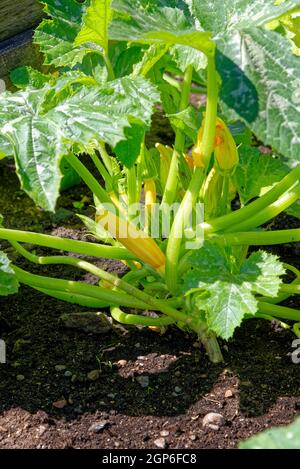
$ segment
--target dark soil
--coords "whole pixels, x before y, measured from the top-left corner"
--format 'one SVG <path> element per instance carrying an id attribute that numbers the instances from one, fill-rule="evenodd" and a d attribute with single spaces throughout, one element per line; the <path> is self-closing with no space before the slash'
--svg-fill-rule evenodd
<path id="1" fill-rule="evenodd" d="M 7 364 L 0 365 L 0 448 L 156 448 L 155 440 L 162 437 L 168 448 L 235 448 L 239 441 L 267 427 L 290 423 L 300 411 L 300 365 L 293 364 L 291 358 L 293 333 L 283 330 L 276 324 L 255 320 L 249 321 L 240 328 L 230 342 L 221 344 L 226 364 L 216 366 L 211 364 L 193 337 L 171 328 L 163 336 L 148 329 L 126 328 L 115 328 L 106 334 L 92 334 L 65 327 L 59 318 L 63 313 L 85 311 L 85 309 L 55 300 L 23 286 L 18 295 L 0 299 L 0 337 L 7 342 Z M 0 167 L 0 191 L 1 209 L 7 227 L 47 232 L 82 239 L 85 233 L 74 214 L 73 202 L 81 202 L 81 212 L 87 214 L 91 203 L 84 187 L 78 186 L 64 193 L 59 202 L 57 214 L 53 217 L 37 209 L 25 194 L 20 191 L 13 169 L 6 163 Z M 96 279 L 67 267 L 31 267 L 31 271 L 73 279 L 79 279 L 94 283 Z M 226 423 L 218 431 L 202 429 L 202 419 L 208 412 L 218 412 L 225 417 Z M 281 255 L 300 267 L 299 245 L 281 247 Z M 122 265 L 101 260 L 97 262 L 118 273 L 124 271 Z M 283 218 L 278 224 L 285 227 L 293 220 Z M 18 265 L 30 267 L 18 258 Z M 2 248 L 7 248 L 8 244 L 2 243 Z"/>

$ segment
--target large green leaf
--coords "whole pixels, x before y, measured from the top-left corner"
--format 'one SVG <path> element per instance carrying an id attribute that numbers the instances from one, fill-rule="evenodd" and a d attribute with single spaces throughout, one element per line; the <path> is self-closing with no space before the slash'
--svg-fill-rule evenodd
<path id="1" fill-rule="evenodd" d="M 299 0 L 286 0 L 279 5 L 273 0 L 213 0 L 192 0 L 192 8 L 193 12 L 198 19 L 205 30 L 213 31 L 218 37 L 224 35 L 229 36 L 233 33 L 247 29 L 250 25 L 262 26 L 274 19 L 294 9 L 300 5 Z"/>
<path id="2" fill-rule="evenodd" d="M 229 251 L 219 246 L 207 242 L 201 249 L 195 252 L 191 258 L 191 269 L 184 275 L 184 293 L 195 295 L 196 306 L 201 311 L 205 311 L 208 325 L 217 335 L 228 340 L 233 334 L 236 327 L 240 325 L 245 315 L 254 315 L 257 310 L 257 301 L 254 295 L 256 293 L 272 297 L 277 296 L 281 283 L 281 276 L 285 272 L 282 264 L 278 261 L 276 256 L 259 251 L 253 254 L 240 266 Z"/>
<path id="3" fill-rule="evenodd" d="M 0 296 L 7 296 L 11 294 L 17 293 L 19 285 L 18 281 L 15 274 L 14 270 L 12 269 L 10 261 L 7 256 L 4 252 L 0 251 Z"/>
<path id="4" fill-rule="evenodd" d="M 137 76 L 139 75 L 143 76 L 147 76 L 150 70 L 159 62 L 161 58 L 165 55 L 169 48 L 168 43 L 167 45 L 162 43 L 163 44 L 152 44 L 145 52 L 141 61 L 134 66 L 133 72 L 133 76 Z"/>
<path id="5" fill-rule="evenodd" d="M 204 53 L 198 50 L 188 46 L 173 45 L 170 50 L 170 53 L 176 64 L 183 73 L 189 65 L 193 65 L 195 71 L 197 72 L 201 70 L 206 68 L 207 64 L 207 58 Z"/>
<path id="6" fill-rule="evenodd" d="M 299 449 L 300 445 L 300 418 L 297 418 L 293 423 L 285 427 L 273 428 L 264 431 L 258 434 L 253 436 L 239 445 L 239 449 Z"/>
<path id="7" fill-rule="evenodd" d="M 150 126 L 153 107 L 160 98 L 154 86 L 140 76 L 135 79 L 121 78 L 104 86 L 73 88 L 70 84 L 76 77 L 62 77 L 53 85 L 47 84 L 41 89 L 28 88 L 14 94 L 4 93 L 0 95 L 0 133 L 1 141 L 8 142 L 8 148 L 12 148 L 16 163 L 17 171 L 22 187 L 37 204 L 46 210 L 54 211 L 62 176 L 60 167 L 61 159 L 73 147 L 78 150 L 86 151 L 97 146 L 97 142 L 103 141 L 114 147 L 120 142 L 126 140 L 125 128 L 129 129 L 133 125 L 143 130 L 139 132 L 135 131 L 136 148 L 140 146 L 145 129 Z M 132 148 L 120 148 L 118 154 L 124 163 L 130 165 L 139 152 L 131 153 Z"/>
<path id="8" fill-rule="evenodd" d="M 299 159 L 300 139 L 299 100 L 296 95 L 300 77 L 300 58 L 293 55 L 290 42 L 279 34 L 262 28 L 264 24 L 292 10 L 300 5 L 300 0 L 288 0 L 276 6 L 274 0 L 254 0 L 250 2 L 246 0 L 218 0 L 213 2 L 209 0 L 192 0 L 192 10 L 197 19 L 204 30 L 213 32 L 218 46 L 217 62 L 219 71 L 223 80 L 221 95 L 228 117 L 240 117 L 248 123 L 257 137 L 287 157 Z"/>
<path id="9" fill-rule="evenodd" d="M 86 43 L 93 43 L 97 44 L 102 47 L 105 52 L 108 52 L 108 29 L 112 19 L 111 0 L 91 0 L 91 4 L 87 9 L 85 14 L 83 16 L 83 26 L 81 30 L 77 36 L 75 40 L 75 46 L 79 46 Z"/>
<path id="10" fill-rule="evenodd" d="M 210 54 L 214 49 L 214 44 L 209 33 L 197 31 L 193 24 L 192 18 L 188 15 L 188 11 L 183 1 L 165 1 L 161 0 L 157 1 L 151 0 L 113 0 L 112 5 L 114 12 L 113 22 L 110 27 L 110 38 L 118 40 L 132 40 L 142 42 L 160 42 L 172 44 L 179 44 L 187 46 L 191 46 L 200 51 Z"/>
<path id="11" fill-rule="evenodd" d="M 74 47 L 74 42 L 81 29 L 81 25 L 82 17 L 86 9 L 86 5 L 82 4 L 75 0 L 43 0 L 42 2 L 45 6 L 44 11 L 51 18 L 43 20 L 35 32 L 34 39 L 35 43 L 38 44 L 45 57 L 45 63 L 49 65 L 54 65 L 58 67 L 72 67 L 77 63 L 81 63 L 86 53 L 85 47 Z"/>
<path id="12" fill-rule="evenodd" d="M 54 109 L 49 112 L 48 117 L 61 128 L 64 135 L 71 143 L 75 143 L 83 147 L 90 144 L 94 141 L 101 140 L 115 147 L 120 141 L 125 140 L 124 127 L 130 127 L 130 120 L 135 119 L 137 124 L 144 126 L 150 126 L 153 109 L 154 104 L 159 101 L 159 96 L 154 86 L 147 81 L 138 76 L 135 80 L 128 77 L 124 77 L 97 88 L 95 87 L 91 89 L 83 88 L 76 94 L 67 98 Z M 133 158 L 129 154 L 128 158 Z"/>
<path id="13" fill-rule="evenodd" d="M 272 186 L 281 180 L 291 169 L 281 160 L 271 155 L 262 154 L 257 148 L 245 145 L 242 145 L 239 150 L 239 164 L 234 175 L 234 182 L 240 197 L 241 203 L 246 204 L 252 199 L 262 195 L 272 188 Z"/>
<path id="14" fill-rule="evenodd" d="M 48 86 L 41 90 L 29 89 L 12 94 L 8 93 L 0 95 L 0 134 L 8 139 L 11 143 L 15 159 L 17 171 L 22 187 L 38 205 L 47 210 L 53 211 L 55 207 L 55 202 L 58 195 L 61 178 L 59 167 L 60 161 L 64 151 L 62 143 L 60 127 L 40 113 L 40 107 L 48 90 Z"/>

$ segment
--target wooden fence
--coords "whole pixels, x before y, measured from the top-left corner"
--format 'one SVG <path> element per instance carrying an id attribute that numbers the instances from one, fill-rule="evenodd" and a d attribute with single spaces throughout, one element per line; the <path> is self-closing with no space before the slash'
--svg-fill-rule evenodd
<path id="1" fill-rule="evenodd" d="M 32 44 L 32 30 L 38 25 L 42 18 L 42 7 L 38 0 L 0 0 L 0 78 L 7 80 L 10 70 L 23 65 L 35 65 L 40 63 L 40 57 L 37 49 Z"/>

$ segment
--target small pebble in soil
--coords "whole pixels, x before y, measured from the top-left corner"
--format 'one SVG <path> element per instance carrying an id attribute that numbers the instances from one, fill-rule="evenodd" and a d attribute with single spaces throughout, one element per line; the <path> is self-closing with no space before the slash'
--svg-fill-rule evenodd
<path id="1" fill-rule="evenodd" d="M 136 381 L 140 384 L 141 387 L 145 388 L 149 386 L 149 376 L 143 375 L 136 377 Z"/>
<path id="2" fill-rule="evenodd" d="M 220 427 L 224 426 L 226 422 L 224 417 L 220 413 L 210 412 L 204 416 L 202 423 L 202 427 L 209 428 L 216 431 L 219 430 Z"/>
<path id="3" fill-rule="evenodd" d="M 191 434 L 190 433 L 189 438 L 191 441 L 195 441 L 197 438 L 198 437 L 194 434 Z"/>
<path id="4" fill-rule="evenodd" d="M 227 391 L 226 389 L 224 396 L 225 398 L 229 398 L 233 397 L 234 394 L 233 394 L 232 390 L 228 389 Z"/>
<path id="5" fill-rule="evenodd" d="M 99 433 L 106 429 L 110 424 L 111 423 L 107 420 L 101 420 L 97 422 L 96 422 L 89 427 L 88 431 L 91 432 L 95 433 Z"/>
<path id="6" fill-rule="evenodd" d="M 118 366 L 122 367 L 126 366 L 128 362 L 126 361 L 128 360 L 122 359 L 118 361 L 117 364 Z"/>
<path id="7" fill-rule="evenodd" d="M 160 432 L 160 435 L 161 437 L 165 437 L 169 436 L 169 431 L 165 430 L 163 430 Z"/>
<path id="8" fill-rule="evenodd" d="M 99 379 L 100 375 L 100 371 L 98 370 L 94 370 L 90 371 L 87 375 L 87 376 L 90 381 L 95 381 Z"/>
<path id="9" fill-rule="evenodd" d="M 20 374 L 16 376 L 17 381 L 23 381 L 25 378 L 25 376 L 21 374 Z"/>
<path id="10" fill-rule="evenodd" d="M 65 365 L 61 365 L 59 364 L 55 366 L 55 370 L 59 372 L 62 371 L 66 370 L 66 366 Z"/>
<path id="11" fill-rule="evenodd" d="M 158 438 L 154 440 L 154 444 L 157 448 L 161 449 L 165 449 L 166 447 L 166 442 L 165 438 Z"/>
<path id="12" fill-rule="evenodd" d="M 53 402 L 52 406 L 58 409 L 62 409 L 67 405 L 67 401 L 64 399 L 63 399 Z"/>

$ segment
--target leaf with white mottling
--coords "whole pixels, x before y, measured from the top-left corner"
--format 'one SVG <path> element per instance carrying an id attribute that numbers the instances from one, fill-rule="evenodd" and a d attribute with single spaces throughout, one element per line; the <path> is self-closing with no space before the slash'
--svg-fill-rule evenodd
<path id="1" fill-rule="evenodd" d="M 17 279 L 14 271 L 11 266 L 11 262 L 7 256 L 4 252 L 0 251 L 0 296 L 6 296 L 17 293 L 19 287 L 19 283 Z"/>
<path id="2" fill-rule="evenodd" d="M 214 49 L 214 44 L 211 40 L 210 33 L 198 31 L 195 27 L 192 19 L 188 14 L 187 6 L 181 1 L 170 1 L 166 2 L 161 0 L 157 1 L 151 0 L 113 0 L 112 7 L 114 14 L 113 21 L 110 27 L 110 38 L 118 40 L 131 40 L 148 43 L 159 42 L 189 46 L 206 53 L 211 54 Z"/>
<path id="3" fill-rule="evenodd" d="M 251 437 L 247 440 L 239 444 L 239 449 L 289 449 L 299 449 L 300 445 L 300 418 L 297 418 L 293 423 L 285 427 L 271 428 Z"/>
<path id="4" fill-rule="evenodd" d="M 248 203 L 250 200 L 262 195 L 272 188 L 277 182 L 281 181 L 284 176 L 290 171 L 289 167 L 281 160 L 270 155 L 262 154 L 257 148 L 245 145 L 242 145 L 239 150 L 239 165 L 238 165 L 234 175 L 234 182 L 240 197 L 241 202 L 244 204 Z"/>
<path id="5" fill-rule="evenodd" d="M 300 129 L 299 106 L 300 58 L 292 54 L 290 42 L 279 34 L 262 28 L 264 24 L 300 6 L 300 0 L 288 0 L 276 6 L 273 0 L 255 0 L 250 2 L 246 0 L 218 0 L 213 2 L 209 0 L 192 0 L 192 10 L 204 30 L 213 31 L 218 46 L 217 63 L 219 72 L 223 80 L 221 95 L 224 105 L 224 110 L 230 118 L 241 118 L 245 120 L 258 138 L 266 144 L 271 146 L 278 152 L 289 158 L 300 160 Z"/>
<path id="6" fill-rule="evenodd" d="M 227 339 L 233 335 L 235 328 L 240 325 L 245 315 L 254 315 L 257 310 L 257 301 L 254 295 L 257 293 L 265 296 L 276 297 L 281 284 L 281 276 L 286 272 L 276 256 L 260 251 L 254 253 L 239 267 L 237 260 L 233 257 L 229 249 L 207 242 L 200 250 L 194 252 L 190 259 L 191 268 L 184 276 L 184 294 L 194 296 L 197 308 L 205 313 L 208 326 L 220 337 Z"/>
<path id="7" fill-rule="evenodd" d="M 51 18 L 43 21 L 36 30 L 34 36 L 34 42 L 39 45 L 42 52 L 45 56 L 45 63 L 60 67 L 73 67 L 76 63 L 81 63 L 83 58 L 86 54 L 86 50 L 81 47 L 74 47 L 74 42 L 81 28 L 81 22 L 86 6 L 77 2 L 76 0 L 43 0 L 44 8 L 45 13 Z"/>
<path id="8" fill-rule="evenodd" d="M 60 128 L 40 113 L 40 107 L 49 88 L 47 87 L 41 90 L 33 90 L 29 89 L 12 94 L 8 93 L 0 95 L 0 133 L 10 141 L 13 149 L 17 172 L 21 182 L 21 186 L 36 203 L 46 210 L 54 211 L 60 185 L 61 177 L 59 166 L 64 150 L 61 140 Z"/>

